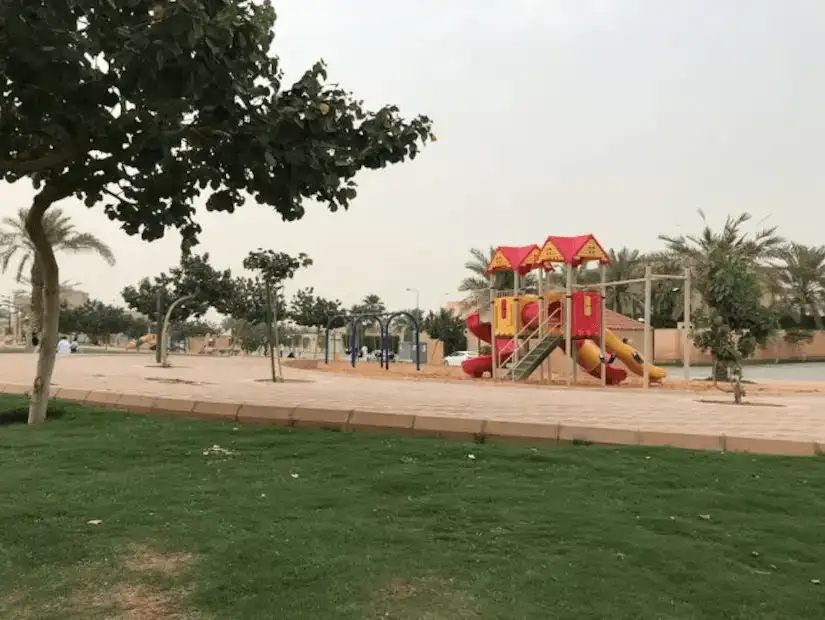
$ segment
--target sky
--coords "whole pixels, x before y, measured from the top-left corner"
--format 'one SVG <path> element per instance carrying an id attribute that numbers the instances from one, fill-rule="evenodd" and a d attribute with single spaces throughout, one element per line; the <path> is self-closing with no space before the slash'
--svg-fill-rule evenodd
<path id="1" fill-rule="evenodd" d="M 479 0 L 392 2 L 369 0 L 279 0 L 274 49 L 289 77 L 295 78 L 320 57 L 328 61 L 330 79 L 353 91 L 371 107 L 395 102 L 407 116 L 423 113 L 434 119 L 438 140 L 412 162 L 359 176 L 359 195 L 348 212 L 328 213 L 323 206 L 311 204 L 301 222 L 285 223 L 270 209 L 250 201 L 233 215 L 199 212 L 203 231 L 198 252 L 208 251 L 216 267 L 239 270 L 244 255 L 259 247 L 310 255 L 316 263 L 290 283 L 288 291 L 307 286 L 349 305 L 370 292 L 380 295 L 392 309 L 414 307 L 418 289 L 421 308 L 436 308 L 461 295 L 456 291 L 470 247 L 542 243 L 546 236 L 591 233 L 606 247 L 659 248 L 658 235 L 689 233 L 700 229 L 699 208 L 718 226 L 728 214 L 748 211 L 798 243 L 825 244 L 825 80 L 825 4 L 820 0 Z M 98 209 L 68 198 L 60 204 L 81 230 L 96 233 L 114 248 L 118 263 L 112 268 L 94 256 L 60 256 L 61 277 L 107 303 L 121 303 L 121 288 L 178 263 L 180 238 L 174 231 L 151 245 L 126 235 Z M 33 191 L 26 181 L 0 187 L 4 215 L 30 203 Z M 0 278 L 0 295 L 16 288 L 9 273 Z"/>

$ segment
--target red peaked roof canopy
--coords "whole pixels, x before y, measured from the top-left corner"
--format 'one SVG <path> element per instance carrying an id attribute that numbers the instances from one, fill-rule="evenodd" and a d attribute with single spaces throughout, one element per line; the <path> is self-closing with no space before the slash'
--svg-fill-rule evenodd
<path id="1" fill-rule="evenodd" d="M 548 263 L 542 264 L 539 260 L 540 248 L 536 244 L 525 246 L 499 246 L 495 251 L 485 271 L 486 274 L 502 271 L 510 271 L 517 272 L 522 276 L 535 269 L 541 267 L 547 270 L 553 270 L 552 264 Z"/>
<path id="2" fill-rule="evenodd" d="M 538 259 L 541 263 L 561 263 L 576 266 L 586 262 L 597 261 L 603 264 L 609 264 L 609 258 L 603 247 L 599 243 L 592 234 L 587 234 L 570 237 L 548 236 L 541 248 Z"/>

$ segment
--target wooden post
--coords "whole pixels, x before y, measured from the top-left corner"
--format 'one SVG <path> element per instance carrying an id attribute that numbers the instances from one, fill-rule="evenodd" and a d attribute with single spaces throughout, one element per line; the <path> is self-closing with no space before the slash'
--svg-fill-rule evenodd
<path id="1" fill-rule="evenodd" d="M 684 305 L 683 328 L 682 340 L 683 344 L 683 365 L 684 379 L 690 382 L 691 344 L 690 332 L 691 328 L 691 299 L 692 295 L 691 286 L 691 273 L 690 268 L 685 268 L 684 277 Z"/>
<path id="2" fill-rule="evenodd" d="M 549 273 L 542 271 L 545 284 L 545 312 L 548 318 L 550 314 L 549 310 L 549 306 L 546 302 L 546 296 L 549 292 L 550 286 L 550 277 Z M 548 356 L 545 361 L 546 369 L 545 373 L 547 378 L 548 383 L 552 382 L 552 375 L 551 356 Z M 552 324 L 548 322 L 548 326 L 552 326 Z"/>
<path id="3" fill-rule="evenodd" d="M 601 308 L 600 313 L 600 349 L 601 371 L 601 385 L 606 387 L 607 363 L 605 337 L 606 319 L 605 321 L 606 305 L 606 280 L 607 276 L 606 265 L 602 263 L 600 266 L 600 304 Z"/>
<path id="4" fill-rule="evenodd" d="M 163 360 L 162 356 L 161 343 L 164 337 L 163 328 L 163 300 L 161 288 L 159 288 L 156 294 L 156 326 L 155 330 L 156 338 L 156 346 L 155 355 L 157 364 L 161 364 Z M 140 338 L 138 338 L 138 345 L 140 342 Z"/>
<path id="5" fill-rule="evenodd" d="M 569 366 L 567 374 L 567 384 L 570 386 L 575 379 L 575 361 L 573 355 L 572 328 L 570 319 L 572 314 L 572 300 L 573 280 L 572 265 L 566 265 L 566 284 L 564 325 L 566 357 L 568 358 Z"/>
<path id="6" fill-rule="evenodd" d="M 652 270 L 649 264 L 645 266 L 644 317 L 644 332 L 643 389 L 649 388 L 649 365 L 651 362 L 652 350 L 651 328 L 650 323 L 651 319 L 652 291 Z"/>
<path id="7" fill-rule="evenodd" d="M 543 335 L 543 326 L 545 315 L 545 308 L 546 306 L 544 296 L 544 276 L 543 271 L 540 267 L 539 271 L 538 284 L 538 305 L 539 309 L 538 316 L 538 337 L 540 343 Z M 539 377 L 540 383 L 544 383 L 544 378 L 545 372 L 543 361 L 539 368 Z"/>
<path id="8" fill-rule="evenodd" d="M 514 364 L 518 363 L 520 350 L 519 349 L 519 332 L 521 324 L 519 297 L 520 291 L 520 275 L 517 269 L 514 273 L 513 304 L 513 322 L 514 326 L 513 349 L 511 356 L 511 362 Z M 515 382 L 515 374 L 510 378 Z"/>
<path id="9" fill-rule="evenodd" d="M 496 337 L 496 301 L 494 285 L 494 273 L 489 273 L 490 305 L 490 315 L 491 335 L 490 344 L 492 357 L 491 376 L 492 381 L 497 379 L 497 362 Z"/>

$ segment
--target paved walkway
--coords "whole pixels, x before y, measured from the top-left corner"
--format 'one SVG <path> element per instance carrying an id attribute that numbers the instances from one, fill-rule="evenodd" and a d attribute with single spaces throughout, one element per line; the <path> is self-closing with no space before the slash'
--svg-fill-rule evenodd
<path id="1" fill-rule="evenodd" d="M 441 383 L 436 381 L 372 380 L 284 368 L 287 384 L 266 383 L 270 365 L 265 358 L 227 358 L 173 357 L 174 368 L 165 369 L 155 366 L 153 357 L 141 353 L 102 356 L 84 355 L 58 358 L 54 380 L 58 387 L 232 403 L 431 416 L 439 416 L 637 431 L 792 440 L 825 444 L 825 396 L 782 396 L 758 397 L 753 400 L 782 406 L 742 406 L 702 403 L 700 399 L 729 400 L 729 395 L 709 393 L 699 394 L 669 390 L 612 390 L 608 388 L 488 387 L 474 383 Z M 36 359 L 29 354 L 0 355 L 0 383 L 30 386 Z"/>

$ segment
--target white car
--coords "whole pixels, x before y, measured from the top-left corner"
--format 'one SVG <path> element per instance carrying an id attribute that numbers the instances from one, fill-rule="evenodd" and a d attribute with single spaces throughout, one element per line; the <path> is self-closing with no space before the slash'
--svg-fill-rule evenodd
<path id="1" fill-rule="evenodd" d="M 473 351 L 456 351 L 447 356 L 443 360 L 443 364 L 446 366 L 460 366 L 464 361 L 478 356 L 478 353 Z"/>

